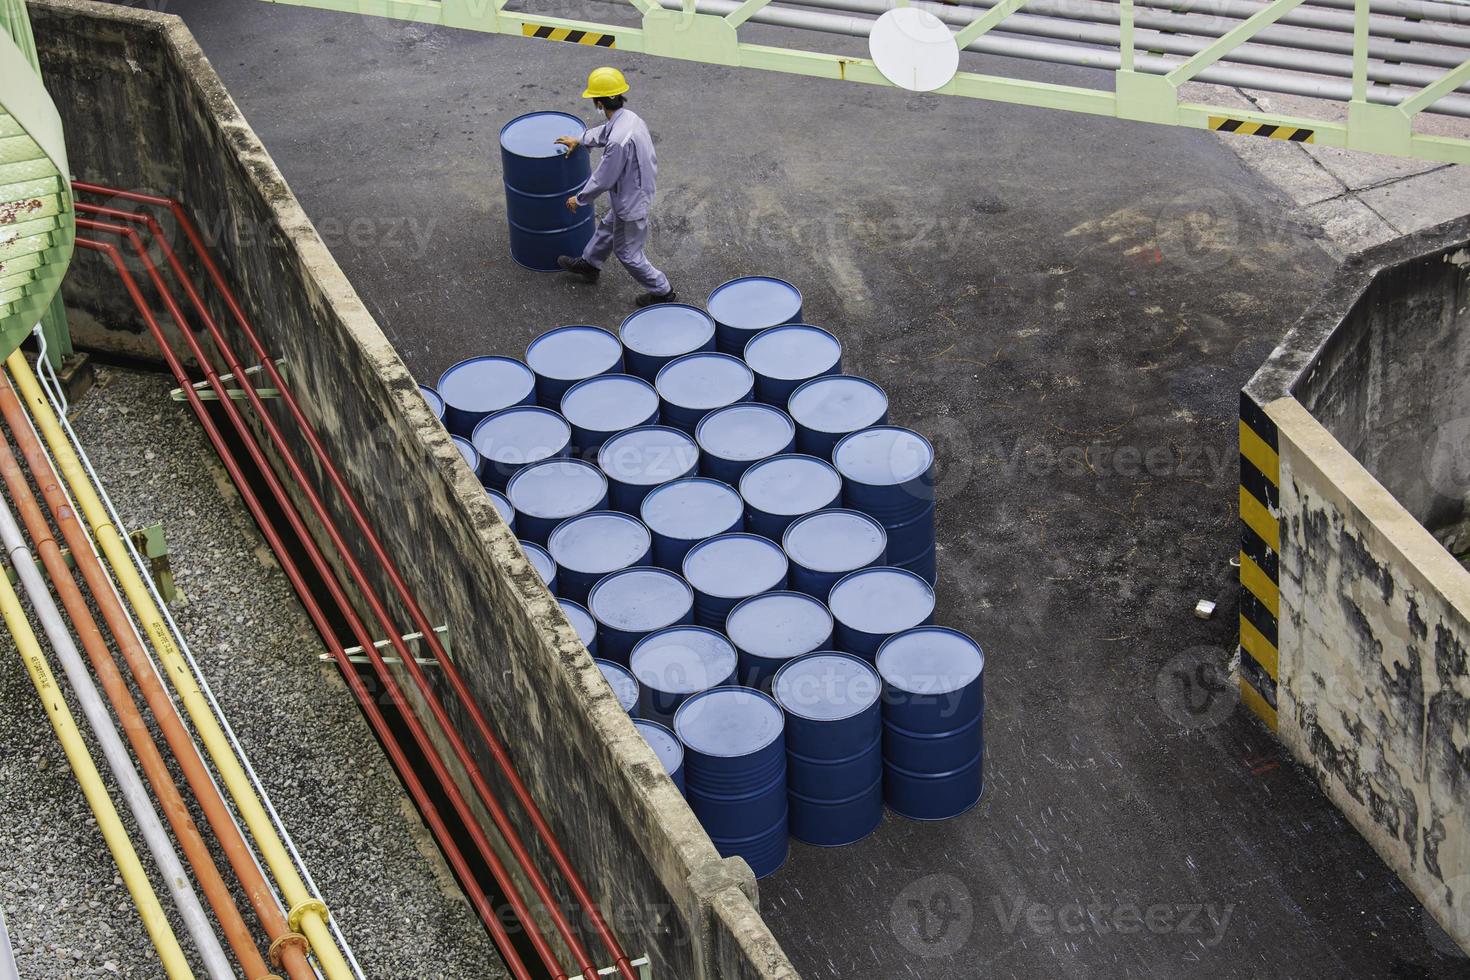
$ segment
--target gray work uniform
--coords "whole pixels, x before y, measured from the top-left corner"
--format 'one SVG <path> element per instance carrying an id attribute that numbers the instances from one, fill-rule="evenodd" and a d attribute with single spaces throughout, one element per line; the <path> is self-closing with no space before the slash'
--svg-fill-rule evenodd
<path id="1" fill-rule="evenodd" d="M 648 212 L 655 193 L 657 166 L 655 151 L 647 125 L 632 111 L 624 108 L 616 111 L 606 123 L 587 130 L 581 138 L 582 146 L 603 148 L 602 159 L 576 197 L 578 205 L 589 206 L 601 193 L 608 192 L 610 208 L 598 223 L 593 235 L 581 257 L 599 270 L 610 254 L 614 254 L 634 278 L 649 292 L 661 295 L 669 291 L 669 280 L 645 257 L 644 248 L 648 234 Z"/>

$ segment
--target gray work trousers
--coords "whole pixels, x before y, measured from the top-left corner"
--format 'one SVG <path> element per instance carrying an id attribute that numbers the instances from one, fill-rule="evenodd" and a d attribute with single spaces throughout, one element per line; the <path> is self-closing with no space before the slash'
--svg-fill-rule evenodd
<path id="1" fill-rule="evenodd" d="M 669 292 L 669 279 L 649 261 L 643 251 L 648 235 L 648 222 L 646 218 L 634 220 L 622 219 L 609 210 L 598 222 L 593 235 L 583 253 L 582 258 L 594 267 L 601 269 L 609 255 L 615 255 L 634 279 L 648 291 L 660 295 Z"/>

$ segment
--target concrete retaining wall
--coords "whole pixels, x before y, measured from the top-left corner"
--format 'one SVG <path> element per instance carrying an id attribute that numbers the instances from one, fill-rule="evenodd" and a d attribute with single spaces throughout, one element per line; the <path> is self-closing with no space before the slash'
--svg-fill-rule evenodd
<path id="1" fill-rule="evenodd" d="M 1461 947 L 1470 948 L 1470 575 L 1420 521 L 1461 521 L 1470 481 L 1470 405 L 1464 365 L 1470 349 L 1465 320 L 1466 262 L 1470 223 L 1456 223 L 1373 250 L 1350 261 L 1314 308 L 1249 384 L 1242 398 L 1242 555 L 1241 680 L 1244 699 L 1311 770 L 1337 805 Z"/>
<path id="2" fill-rule="evenodd" d="M 768 978 L 797 976 L 755 909 L 756 885 L 742 860 L 723 861 L 626 716 L 474 478 L 417 394 L 414 382 L 361 303 L 188 32 L 177 18 L 78 0 L 33 0 L 31 9 L 44 71 L 68 131 L 71 160 L 78 178 L 178 197 L 209 225 L 225 217 L 228 232 L 217 236 L 218 255 L 272 352 L 283 358 L 293 389 L 432 619 L 447 624 L 455 660 L 513 754 L 521 773 L 630 953 L 651 955 L 655 976 L 673 978 Z M 135 355 L 156 356 L 125 304 L 116 280 L 95 256 L 81 255 L 67 292 L 79 344 Z M 359 553 L 383 596 L 392 595 L 379 567 Z M 499 787 L 487 755 L 481 769 Z M 534 836 L 520 819 L 523 838 Z"/>

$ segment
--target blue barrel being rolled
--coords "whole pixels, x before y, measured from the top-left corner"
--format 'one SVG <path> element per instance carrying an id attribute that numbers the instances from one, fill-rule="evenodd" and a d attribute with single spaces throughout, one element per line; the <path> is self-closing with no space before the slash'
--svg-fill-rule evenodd
<path id="1" fill-rule="evenodd" d="M 883 745 L 886 803 L 898 814 L 920 820 L 939 820 L 954 816 L 973 807 L 983 794 L 983 685 L 984 653 L 976 642 L 961 632 L 943 627 L 926 626 L 899 633 L 882 644 L 875 663 L 883 681 Z"/>
<path id="2" fill-rule="evenodd" d="M 609 481 L 610 502 L 614 509 L 630 514 L 638 514 L 644 499 L 653 487 L 692 475 L 696 472 L 699 452 L 694 441 L 688 434 L 670 427 L 649 425 L 626 430 L 609 438 L 597 453 L 598 465 Z"/>
<path id="3" fill-rule="evenodd" d="M 720 481 L 699 477 L 691 477 L 660 485 L 649 492 L 640 506 L 640 516 L 653 535 L 653 564 L 680 573 L 684 558 L 695 543 L 717 535 L 742 530 L 744 525 L 744 503 L 734 488 Z"/>
<path id="4" fill-rule="evenodd" d="M 837 506 L 841 499 L 842 480 L 831 465 L 815 457 L 799 454 L 785 454 L 760 461 L 752 465 L 740 479 L 739 489 L 746 506 L 746 522 L 748 530 L 780 542 L 786 530 L 794 520 L 807 514 Z"/>
<path id="5" fill-rule="evenodd" d="M 685 748 L 686 798 L 722 856 L 739 856 L 745 859 L 758 879 L 774 873 L 784 862 L 788 851 L 785 747 L 782 710 L 768 695 L 744 688 L 721 687 L 692 696 L 677 710 L 673 728 Z"/>
<path id="6" fill-rule="evenodd" d="M 695 435 L 701 454 L 701 474 L 734 486 L 749 467 L 757 461 L 773 456 L 789 453 L 795 446 L 795 425 L 785 412 L 771 406 L 753 402 L 745 402 L 714 410 L 705 415 L 696 426 Z"/>
<path id="7" fill-rule="evenodd" d="M 524 467 L 512 476 L 506 488 L 506 494 L 519 516 L 522 536 L 545 546 L 552 531 L 563 521 L 587 512 L 606 509 L 608 498 L 607 479 L 596 466 L 580 459 L 556 458 L 541 461 Z"/>
<path id="8" fill-rule="evenodd" d="M 729 612 L 743 599 L 769 591 L 786 589 L 788 564 L 783 551 L 768 538 L 746 533 L 728 533 L 708 539 L 691 548 L 683 562 L 683 576 L 695 590 L 695 623 L 723 632 Z"/>
<path id="9" fill-rule="evenodd" d="M 838 846 L 854 842 L 870 834 L 882 820 L 881 685 L 877 672 L 868 663 L 850 655 L 824 651 L 794 659 L 780 669 L 773 682 L 773 696 L 786 714 L 787 773 L 790 833 L 799 839 L 818 846 Z"/>
<path id="10" fill-rule="evenodd" d="M 487 493 L 498 514 L 512 533 L 516 533 L 517 527 L 516 513 L 508 498 L 499 492 L 492 489 L 487 489 Z"/>
<path id="11" fill-rule="evenodd" d="M 857 510 L 829 509 L 799 517 L 788 526 L 782 538 L 782 545 L 790 563 L 790 588 L 826 602 L 834 585 L 849 573 L 863 568 L 886 565 L 886 532 L 877 520 Z"/>
<path id="12" fill-rule="evenodd" d="M 619 336 L 624 346 L 626 371 L 651 383 L 661 369 L 672 360 L 690 353 L 715 350 L 715 323 L 705 311 L 688 304 L 654 304 L 631 314 L 620 325 Z"/>
<path id="13" fill-rule="evenodd" d="M 675 359 L 663 367 L 656 377 L 655 384 L 660 400 L 660 415 L 664 424 L 674 426 L 692 435 L 703 418 L 715 409 L 752 400 L 754 389 L 754 375 L 748 366 L 737 357 L 721 353 L 701 352 Z"/>
<path id="14" fill-rule="evenodd" d="M 634 719 L 634 726 L 646 740 L 663 767 L 681 793 L 685 793 L 684 768 L 684 749 L 677 736 L 666 726 L 644 719 Z"/>
<path id="15" fill-rule="evenodd" d="M 590 591 L 587 605 L 598 625 L 599 652 L 603 658 L 624 665 L 628 665 L 632 649 L 646 636 L 670 626 L 689 623 L 692 619 L 693 593 L 688 583 L 675 573 L 652 567 L 633 567 L 611 573 L 596 583 Z"/>
<path id="16" fill-rule="evenodd" d="M 640 687 L 637 681 L 626 667 L 608 660 L 593 659 L 624 711 L 634 718 L 639 716 Z"/>
<path id="17" fill-rule="evenodd" d="M 497 412 L 483 419 L 475 428 L 472 441 L 481 458 L 481 481 L 490 488 L 504 491 L 510 479 L 526 466 L 548 459 L 566 456 L 571 452 L 571 427 L 561 415 L 551 410 L 532 405 L 515 407 Z"/>
<path id="18" fill-rule="evenodd" d="M 593 207 L 585 207 L 572 214 L 566 207 L 566 199 L 580 190 L 590 175 L 590 154 L 584 147 L 568 153 L 567 148 L 554 142 L 559 137 L 581 138 L 586 129 L 578 118 L 562 112 L 544 111 L 525 114 L 509 121 L 499 132 L 511 254 L 516 263 L 536 271 L 556 271 L 558 255 L 580 256 L 593 233 L 595 218 Z"/>
<path id="19" fill-rule="evenodd" d="M 913 571 L 932 584 L 936 581 L 935 542 L 934 448 L 922 435 L 898 426 L 874 426 L 841 438 L 833 452 L 834 465 L 843 478 L 843 506 L 869 514 L 883 524 L 888 540 L 888 564 Z"/>
<path id="20" fill-rule="evenodd" d="M 445 417 L 445 405 L 443 399 L 433 387 L 419 383 L 418 388 L 427 405 L 438 420 L 442 423 Z"/>
<path id="21" fill-rule="evenodd" d="M 543 583 L 553 595 L 558 595 L 558 568 L 548 552 L 537 544 L 521 539 L 519 543 L 529 562 Z"/>
<path id="22" fill-rule="evenodd" d="M 441 375 L 437 389 L 445 405 L 445 424 L 451 433 L 470 439 L 477 424 L 491 414 L 514 406 L 535 404 L 535 377 L 526 365 L 516 359 L 495 355 L 488 355 L 466 359 L 454 364 Z"/>
<path id="23" fill-rule="evenodd" d="M 607 330 L 592 325 L 568 325 L 554 328 L 537 337 L 527 348 L 525 362 L 534 373 L 537 403 L 547 409 L 560 410 L 563 395 L 577 382 L 603 374 L 620 373 L 623 367 L 623 355 L 621 342 Z"/>
<path id="24" fill-rule="evenodd" d="M 741 601 L 728 615 L 726 633 L 738 652 L 740 664 L 739 681 L 745 686 L 768 691 L 772 677 L 790 660 L 811 652 L 830 648 L 833 632 L 833 617 L 821 601 L 799 592 L 780 591 L 763 593 Z"/>
<path id="25" fill-rule="evenodd" d="M 724 635 L 707 628 L 689 625 L 681 625 L 663 629 L 642 638 L 634 648 L 629 659 L 629 670 L 640 686 L 639 715 L 668 725 L 680 706 L 693 694 L 735 682 L 738 659 L 736 649 Z"/>
<path id="26" fill-rule="evenodd" d="M 568 621 L 592 657 L 597 658 L 597 639 L 596 622 L 584 606 L 569 599 L 559 598 L 558 603 Z"/>
<path id="27" fill-rule="evenodd" d="M 880 566 L 864 569 L 847 575 L 833 587 L 827 601 L 835 622 L 835 645 L 840 651 L 854 654 L 872 663 L 882 643 L 894 634 L 931 622 L 935 604 L 934 590 L 927 581 L 909 571 L 888 566 Z"/>
<path id="28" fill-rule="evenodd" d="M 578 456 L 590 460 L 604 443 L 615 434 L 629 429 L 658 423 L 660 407 L 659 397 L 651 384 L 639 378 L 622 374 L 606 374 L 579 382 L 567 391 L 562 400 L 560 410 L 572 427 L 572 440 Z"/>
<path id="29" fill-rule="evenodd" d="M 792 393 L 786 408 L 797 426 L 797 450 L 830 461 L 835 444 L 847 434 L 887 421 L 888 397 L 882 388 L 867 379 L 846 375 L 829 375 L 804 383 Z"/>
<path id="30" fill-rule="evenodd" d="M 716 350 L 736 356 L 743 354 L 749 341 L 759 332 L 782 324 L 800 322 L 802 313 L 802 295 L 796 287 L 778 278 L 762 276 L 752 276 L 730 280 L 715 288 L 707 299 L 706 308 L 716 324 Z"/>
<path id="31" fill-rule="evenodd" d="M 785 324 L 758 333 L 748 341 L 742 356 L 756 376 L 756 400 L 785 409 L 795 388 L 814 378 L 841 373 L 841 343 L 829 331 L 807 324 Z"/>
<path id="32" fill-rule="evenodd" d="M 585 513 L 562 522 L 549 534 L 547 549 L 555 562 L 561 587 L 559 594 L 585 605 L 591 589 L 603 576 L 625 568 L 648 565 L 652 538 L 640 521 L 622 513 L 604 510 Z"/>

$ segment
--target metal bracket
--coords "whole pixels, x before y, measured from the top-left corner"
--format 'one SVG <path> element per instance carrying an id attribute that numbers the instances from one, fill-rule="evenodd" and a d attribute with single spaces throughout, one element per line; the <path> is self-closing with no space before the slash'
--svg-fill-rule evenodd
<path id="1" fill-rule="evenodd" d="M 652 980 L 651 962 L 647 956 L 641 956 L 629 962 L 631 966 L 637 969 L 640 980 Z M 596 977 L 616 976 L 618 971 L 616 966 L 598 969 Z M 586 980 L 584 973 L 568 977 L 568 980 Z"/>
<path id="2" fill-rule="evenodd" d="M 357 664 L 366 664 L 371 662 L 370 658 L 366 655 L 362 646 L 352 646 L 343 650 L 350 662 Z M 447 653 L 451 653 L 447 633 L 447 624 L 434 627 L 434 632 Z M 424 636 L 420 631 L 401 635 L 404 644 L 419 643 L 424 640 Z M 436 667 L 440 664 L 437 659 L 416 656 L 414 661 L 421 666 L 431 666 Z M 392 646 L 392 641 L 386 639 L 374 642 L 375 649 L 382 650 Z M 400 664 L 402 659 L 395 656 L 383 656 L 383 661 L 387 664 Z M 329 653 L 321 653 L 318 659 L 324 662 L 334 662 L 335 656 Z"/>
<path id="3" fill-rule="evenodd" d="M 199 381 L 191 385 L 201 401 L 219 401 L 218 395 L 211 389 L 209 381 Z M 262 399 L 280 398 L 280 391 L 275 388 L 256 388 L 255 392 Z M 183 388 L 173 388 L 170 393 L 171 401 L 182 402 L 187 401 Z M 230 399 L 236 401 L 244 400 L 246 396 L 243 390 L 229 389 Z M 256 365 L 245 369 L 244 374 L 248 376 L 262 373 L 262 366 Z M 227 373 L 219 376 L 221 383 L 237 380 L 233 373 Z M 277 358 L 274 362 L 279 370 L 284 371 L 284 359 Z"/>
<path id="4" fill-rule="evenodd" d="M 171 569 L 169 549 L 162 523 L 157 522 L 127 533 L 140 554 L 148 558 L 149 572 L 165 602 L 171 604 L 176 601 L 178 595 Z M 3 566 L 8 579 L 14 584 L 18 583 L 17 574 L 12 564 L 4 561 Z M 68 567 L 74 570 L 76 566 L 73 554 L 69 548 L 62 548 L 61 553 Z M 37 568 L 46 576 L 45 567 L 37 558 Z"/>

